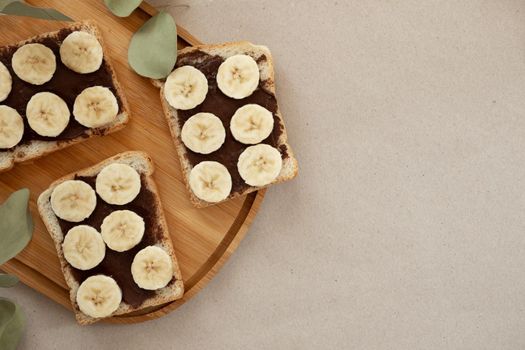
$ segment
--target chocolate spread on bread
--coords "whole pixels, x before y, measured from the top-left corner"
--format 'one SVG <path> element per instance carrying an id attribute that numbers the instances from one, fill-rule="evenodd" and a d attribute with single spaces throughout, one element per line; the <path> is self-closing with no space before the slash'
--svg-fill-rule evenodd
<path id="1" fill-rule="evenodd" d="M 88 277 L 95 275 L 102 274 L 112 277 L 120 287 L 122 291 L 122 300 L 134 307 L 138 307 L 146 300 L 156 295 L 155 291 L 141 289 L 134 281 L 131 271 L 131 264 L 136 254 L 142 249 L 148 246 L 156 244 L 162 237 L 162 233 L 161 228 L 158 224 L 158 219 L 155 213 L 157 211 L 155 198 L 155 194 L 148 190 L 145 181 L 144 176 L 141 176 L 141 190 L 135 199 L 131 202 L 125 205 L 113 205 L 106 203 L 97 193 L 97 203 L 94 211 L 88 218 L 81 222 L 77 223 L 70 222 L 57 218 L 62 231 L 65 236 L 70 229 L 79 225 L 88 225 L 93 227 L 100 232 L 102 222 L 106 216 L 116 210 L 129 210 L 134 212 L 144 219 L 146 229 L 143 237 L 139 244 L 129 250 L 122 252 L 113 251 L 107 246 L 104 260 L 98 265 L 92 269 L 84 271 L 76 269 L 71 266 L 74 277 L 80 285 Z M 95 189 L 96 176 L 85 177 L 76 175 L 75 180 L 80 180 L 85 182 Z M 168 286 L 176 281 L 173 277 Z"/>
<path id="2" fill-rule="evenodd" d="M 270 136 L 261 142 L 279 149 L 284 160 L 288 157 L 286 145 L 279 145 L 278 141 L 284 129 L 282 122 L 276 115 L 277 109 L 277 102 L 274 94 L 264 88 L 265 81 L 261 80 L 257 88 L 252 95 L 242 99 L 234 99 L 227 96 L 218 88 L 216 78 L 218 68 L 224 60 L 222 57 L 210 55 L 201 51 L 198 50 L 182 54 L 178 57 L 176 68 L 186 65 L 194 66 L 204 74 L 208 81 L 208 92 L 203 103 L 190 110 L 177 110 L 178 120 L 180 129 L 190 117 L 199 112 L 207 112 L 212 113 L 222 120 L 226 133 L 225 143 L 216 151 L 207 155 L 196 153 L 186 148 L 188 161 L 194 166 L 202 161 L 216 161 L 226 166 L 232 178 L 232 193 L 245 191 L 249 187 L 240 176 L 237 167 L 237 161 L 241 153 L 249 146 L 235 140 L 230 131 L 230 120 L 237 109 L 247 104 L 258 104 L 272 112 L 274 119 L 274 127 Z M 255 61 L 260 62 L 266 60 L 266 56 L 262 55 Z"/>
<path id="3" fill-rule="evenodd" d="M 107 62 L 104 57 L 101 67 L 97 71 L 87 74 L 76 73 L 68 68 L 61 62 L 59 50 L 61 42 L 75 29 L 68 28 L 59 31 L 57 37 L 49 37 L 31 41 L 33 43 L 41 43 L 52 50 L 56 59 L 56 70 L 51 80 L 43 85 L 33 85 L 22 80 L 14 73 L 11 63 L 12 54 L 22 45 L 13 45 L 0 48 L 0 60 L 8 69 L 12 78 L 12 89 L 7 99 L 0 103 L 11 107 L 17 110 L 24 120 L 24 133 L 21 141 L 17 146 L 25 144 L 33 140 L 43 140 L 47 141 L 58 140 L 68 140 L 83 136 L 87 137 L 88 128 L 78 123 L 74 118 L 72 114 L 75 98 L 86 88 L 97 85 L 107 87 L 113 92 L 119 105 L 119 114 L 122 110 L 122 105 L 112 80 L 112 76 L 108 68 Z M 69 123 L 63 132 L 55 137 L 45 137 L 39 135 L 29 127 L 25 114 L 27 103 L 34 94 L 45 91 L 51 92 L 62 98 L 66 103 L 71 114 Z M 103 128 L 98 132 L 103 133 Z M 10 151 L 5 149 L 0 152 Z"/>

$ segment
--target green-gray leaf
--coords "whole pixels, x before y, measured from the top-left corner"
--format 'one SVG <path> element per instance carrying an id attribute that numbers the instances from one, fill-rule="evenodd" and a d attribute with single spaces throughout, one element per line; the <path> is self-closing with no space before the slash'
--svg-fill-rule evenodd
<path id="1" fill-rule="evenodd" d="M 15 350 L 23 332 L 25 323 L 25 316 L 18 305 L 4 298 L 0 298 L 0 349 L 5 350 Z"/>
<path id="2" fill-rule="evenodd" d="M 0 265 L 15 256 L 28 244 L 31 239 L 33 230 L 33 221 L 28 207 L 29 197 L 29 189 L 22 189 L 12 194 L 0 207 L 0 243 Z"/>
<path id="3" fill-rule="evenodd" d="M 112 13 L 120 17 L 126 17 L 130 15 L 140 4 L 143 0 L 103 0 Z"/>
<path id="4" fill-rule="evenodd" d="M 162 11 L 150 19 L 133 35 L 128 51 L 128 61 L 131 67 L 140 75 L 151 78 L 158 79 L 166 77 L 172 70 L 176 62 L 177 56 L 177 33 L 175 21 L 168 13 Z"/>
<path id="5" fill-rule="evenodd" d="M 9 4 L 18 0 L 0 0 L 0 10 L 1 10 Z"/>
<path id="6" fill-rule="evenodd" d="M 18 279 L 16 276 L 5 274 L 0 274 L 0 288 L 7 288 L 12 287 L 17 284 L 19 280 Z"/>
<path id="7" fill-rule="evenodd" d="M 2 9 L 1 13 L 8 15 L 24 16 L 37 18 L 41 19 L 63 21 L 74 21 L 68 17 L 56 10 L 51 8 L 43 8 L 35 7 L 19 1 L 15 1 L 8 4 Z"/>

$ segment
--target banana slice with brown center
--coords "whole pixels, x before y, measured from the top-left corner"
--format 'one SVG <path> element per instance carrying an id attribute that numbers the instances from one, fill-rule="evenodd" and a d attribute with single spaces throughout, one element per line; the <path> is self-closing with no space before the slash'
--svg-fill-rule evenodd
<path id="1" fill-rule="evenodd" d="M 7 149 L 16 146 L 21 140 L 23 136 L 24 132 L 24 123 L 22 118 L 18 112 L 14 109 L 8 106 L 0 105 L 0 149 Z"/>
<path id="2" fill-rule="evenodd" d="M 85 182 L 78 180 L 67 180 L 56 186 L 51 195 L 50 203 L 54 213 L 61 219 L 72 222 L 80 222 L 89 217 L 96 207 L 96 195 L 94 190 Z"/>
<path id="3" fill-rule="evenodd" d="M 240 175 L 247 184 L 253 186 L 264 186 L 271 183 L 278 177 L 282 167 L 282 157 L 279 151 L 275 148 L 266 144 L 258 144 L 260 145 L 250 146 L 244 150 L 239 157 L 237 165 L 238 169 Z"/>
<path id="4" fill-rule="evenodd" d="M 76 298 L 77 305 L 82 312 L 87 315 L 94 318 L 100 318 L 109 316 L 117 310 L 122 300 L 122 291 L 114 279 L 108 276 L 102 275 L 96 275 L 87 278 L 78 288 Z"/>
<path id="5" fill-rule="evenodd" d="M 97 176 L 96 181 L 96 191 L 105 202 L 116 205 L 123 205 L 129 203 L 134 200 L 139 193 L 141 188 L 141 183 L 140 176 L 136 170 L 127 164 L 113 163 L 103 168 Z"/>
<path id="6" fill-rule="evenodd" d="M 273 114 L 265 108 L 256 104 L 248 104 L 241 107 L 234 113 L 230 123 L 230 129 L 233 135 L 236 140 L 245 144 L 258 144 L 269 136 L 273 130 L 274 122 Z"/>
<path id="7" fill-rule="evenodd" d="M 215 161 L 203 161 L 196 165 L 191 171 L 189 177 L 189 184 L 192 191 L 197 197 L 205 201 L 213 203 L 222 201 L 228 197 L 231 191 L 232 185 L 231 175 L 226 167 L 220 163 Z"/>
<path id="8" fill-rule="evenodd" d="M 67 105 L 63 99 L 53 93 L 47 92 L 41 92 L 32 96 L 26 107 L 26 116 L 30 127 L 38 134 L 42 136 L 53 137 L 58 136 L 68 125 L 70 117 L 70 113 Z"/>
<path id="9" fill-rule="evenodd" d="M 184 124 L 181 131 L 181 138 L 186 147 L 187 147 L 194 152 L 204 154 L 209 154 L 219 149 L 225 141 L 226 133 L 222 122 L 218 117 L 211 113 L 198 113 L 189 118 Z"/>
<path id="10" fill-rule="evenodd" d="M 37 43 L 31 43 L 18 48 L 12 57 L 12 67 L 16 75 L 22 80 L 35 85 L 41 85 L 52 79 L 56 69 L 56 59 L 52 50 L 44 45 Z"/>
<path id="11" fill-rule="evenodd" d="M 260 74 L 257 63 L 251 56 L 245 55 L 235 55 L 226 59 L 219 67 L 216 79 L 219 88 L 225 95 L 235 99 L 241 99 L 250 96 L 255 90 L 259 84 Z"/>
<path id="12" fill-rule="evenodd" d="M 81 270 L 88 270 L 97 266 L 105 258 L 105 245 L 100 233 L 92 227 L 87 225 L 79 225 L 70 229 L 66 235 L 62 244 L 63 251 L 65 259 L 75 268 Z"/>
<path id="13" fill-rule="evenodd" d="M 103 49 L 96 37 L 89 33 L 81 31 L 74 31 L 65 38 L 60 47 L 60 57 L 65 66 L 78 73 L 84 74 L 94 72 L 100 68 L 103 60 Z"/>
<path id="14" fill-rule="evenodd" d="M 95 86 L 84 89 L 76 98 L 73 109 L 73 115 L 78 122 L 84 126 L 91 128 L 101 127 L 111 123 L 116 119 L 119 109 L 118 102 L 114 94 L 109 88 L 100 86 Z"/>
<path id="15" fill-rule="evenodd" d="M 145 231 L 145 224 L 143 218 L 132 211 L 128 210 L 117 210 L 108 215 L 103 221 L 101 227 L 101 234 L 104 241 L 110 249 L 120 252 L 126 251 L 134 247 L 141 241 Z"/>
<path id="16" fill-rule="evenodd" d="M 12 78 L 10 73 L 6 66 L 1 62 L 0 63 L 0 102 L 4 101 L 8 96 L 11 91 L 12 87 Z"/>
<path id="17" fill-rule="evenodd" d="M 164 95 L 169 104 L 175 109 L 186 110 L 192 109 L 203 102 L 205 100 L 208 90 L 208 82 L 204 74 L 193 66 L 183 66 L 174 70 L 167 78 L 164 87 Z"/>
<path id="18" fill-rule="evenodd" d="M 137 253 L 134 258 L 131 267 L 132 275 L 135 282 L 140 288 L 148 290 L 155 290 L 165 287 L 170 282 L 173 277 L 173 267 L 172 260 L 169 254 L 161 248 L 156 246 L 148 246 Z"/>

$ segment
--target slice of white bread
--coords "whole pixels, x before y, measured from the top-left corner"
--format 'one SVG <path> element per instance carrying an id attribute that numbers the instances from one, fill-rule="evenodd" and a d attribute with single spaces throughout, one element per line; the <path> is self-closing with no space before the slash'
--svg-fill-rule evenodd
<path id="1" fill-rule="evenodd" d="M 38 158 L 58 150 L 83 141 L 91 137 L 105 135 L 122 129 L 127 123 L 129 119 L 129 107 L 122 89 L 118 81 L 114 70 L 111 64 L 108 52 L 99 29 L 92 21 L 82 21 L 71 24 L 61 29 L 79 30 L 87 32 L 97 37 L 103 49 L 104 55 L 104 59 L 103 63 L 111 75 L 111 79 L 116 91 L 117 95 L 121 102 L 120 112 L 112 123 L 102 127 L 94 129 L 88 129 L 85 134 L 79 136 L 68 140 L 32 140 L 26 143 L 21 144 L 7 151 L 0 151 L 0 172 L 6 171 L 12 168 L 14 164 Z M 59 30 L 38 35 L 10 46 L 19 47 L 26 44 L 47 38 L 58 40 Z M 60 56 L 55 58 L 60 61 Z"/>
<path id="2" fill-rule="evenodd" d="M 275 97 L 275 84 L 273 59 L 270 51 L 266 46 L 256 45 L 246 41 L 242 41 L 213 45 L 204 45 L 189 47 L 180 50 L 178 54 L 179 57 L 192 52 L 199 51 L 206 53 L 213 56 L 216 55 L 225 59 L 231 56 L 239 54 L 245 54 L 251 56 L 258 64 L 262 86 L 266 91 L 271 92 Z M 178 153 L 187 189 L 190 194 L 190 200 L 195 206 L 200 208 L 215 204 L 204 201 L 195 196 L 191 190 L 189 184 L 189 175 L 193 167 L 186 157 L 188 151 L 181 139 L 181 130 L 177 115 L 177 110 L 169 105 L 164 95 L 164 82 L 160 80 L 154 80 L 153 84 L 160 88 L 160 97 L 165 115 Z M 248 186 L 245 190 L 231 193 L 226 199 L 227 200 L 253 192 L 277 183 L 283 182 L 294 178 L 298 172 L 298 164 L 291 147 L 288 143 L 286 130 L 282 115 L 277 103 L 277 109 L 275 115 L 277 119 L 282 126 L 282 132 L 277 143 L 277 149 L 281 146 L 286 147 L 287 155 L 284 159 L 281 171 L 277 178 L 270 184 L 265 186 L 259 187 Z M 258 60 L 264 55 L 266 59 Z M 191 60 L 188 64 L 192 64 Z"/>
<path id="3" fill-rule="evenodd" d="M 48 231 L 54 242 L 66 282 L 70 289 L 70 298 L 78 323 L 84 325 L 93 323 L 100 320 L 88 316 L 81 312 L 76 302 L 76 296 L 79 284 L 73 273 L 72 267 L 65 259 L 62 248 L 62 244 L 65 234 L 62 230 L 58 220 L 51 207 L 50 198 L 55 187 L 64 181 L 73 179 L 77 176 L 95 176 L 106 166 L 112 163 L 122 163 L 133 167 L 141 176 L 146 189 L 153 193 L 155 198 L 154 215 L 158 220 L 157 224 L 162 237 L 154 244 L 164 249 L 172 258 L 175 280 L 163 288 L 155 291 L 155 296 L 147 299 L 140 307 L 134 307 L 122 301 L 119 307 L 112 315 L 120 315 L 163 304 L 181 298 L 184 291 L 183 281 L 170 236 L 157 189 L 152 177 L 154 166 L 152 160 L 145 152 L 130 151 L 116 155 L 93 166 L 68 175 L 52 183 L 38 198 L 38 209 L 41 217 Z M 98 197 L 97 201 L 103 200 Z"/>

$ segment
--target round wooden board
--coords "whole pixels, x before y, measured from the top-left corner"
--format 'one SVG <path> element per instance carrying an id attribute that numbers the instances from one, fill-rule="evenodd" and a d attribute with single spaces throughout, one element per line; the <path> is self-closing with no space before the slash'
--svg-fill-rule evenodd
<path id="1" fill-rule="evenodd" d="M 264 190 L 222 204 L 203 209 L 196 209 L 190 203 L 182 177 L 178 158 L 159 102 L 159 91 L 148 80 L 133 73 L 127 63 L 127 47 L 132 34 L 148 19 L 153 10 L 145 4 L 126 19 L 115 17 L 106 9 L 102 1 L 80 1 L 39 0 L 29 2 L 34 5 L 54 8 L 76 20 L 93 18 L 102 30 L 109 56 L 129 102 L 131 113 L 131 120 L 127 127 L 121 131 L 101 138 L 94 138 L 29 163 L 19 164 L 9 172 L 0 174 L 0 200 L 4 201 L 11 192 L 24 187 L 31 189 L 31 210 L 35 223 L 33 239 L 22 253 L 0 267 L 4 271 L 18 276 L 23 283 L 70 309 L 69 292 L 62 274 L 54 246 L 37 212 L 35 205 L 36 198 L 55 179 L 89 166 L 118 153 L 128 150 L 140 150 L 148 152 L 155 162 L 154 179 L 158 186 L 166 217 L 185 284 L 185 295 L 181 300 L 132 314 L 109 318 L 105 321 L 113 323 L 135 323 L 157 318 L 175 309 L 198 293 L 211 279 L 238 246 L 255 216 L 264 196 Z M 20 17 L 0 16 L 0 45 L 7 45 L 38 34 L 60 29 L 64 22 L 46 21 Z M 178 30 L 180 47 L 199 43 L 180 26 Z"/>

